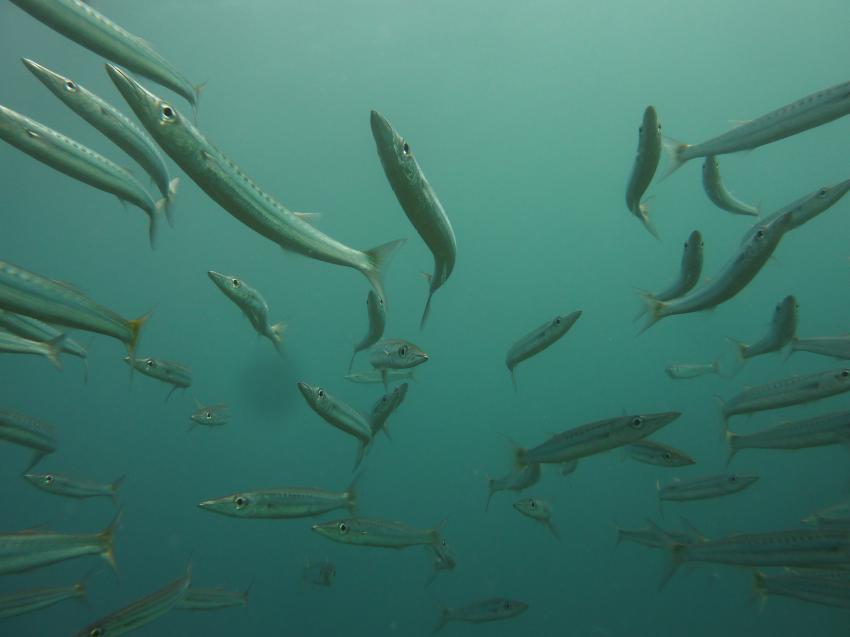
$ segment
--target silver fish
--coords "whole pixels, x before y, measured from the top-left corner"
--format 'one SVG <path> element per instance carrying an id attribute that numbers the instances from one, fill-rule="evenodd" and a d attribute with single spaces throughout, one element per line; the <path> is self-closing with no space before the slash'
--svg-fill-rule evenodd
<path id="1" fill-rule="evenodd" d="M 706 156 L 703 166 L 703 185 L 708 198 L 718 207 L 734 214 L 752 216 L 759 216 L 760 212 L 758 207 L 747 204 L 737 199 L 727 190 L 722 182 L 717 159 L 713 156 Z"/>
<path id="2" fill-rule="evenodd" d="M 485 508 L 485 512 L 488 510 L 493 494 L 499 491 L 509 490 L 519 492 L 534 485 L 540 480 L 541 474 L 541 467 L 539 463 L 530 463 L 523 467 L 513 471 L 506 476 L 498 479 L 488 478 L 488 488 L 489 492 L 487 502 Z"/>
<path id="3" fill-rule="evenodd" d="M 301 576 L 301 585 L 302 589 L 307 585 L 322 587 L 330 587 L 333 583 L 336 573 L 336 569 L 333 563 L 326 560 L 321 562 L 311 563 L 310 560 L 305 558 L 305 564 Z"/>
<path id="4" fill-rule="evenodd" d="M 839 527 L 850 528 L 850 503 L 842 503 L 821 510 L 803 519 L 803 523 L 817 526 L 822 528 Z"/>
<path id="5" fill-rule="evenodd" d="M 0 329 L 0 354 L 20 354 L 44 356 L 53 366 L 60 370 L 62 369 L 62 364 L 59 358 L 65 338 L 64 334 L 61 334 L 51 341 L 45 342 L 31 340 L 12 333 L 5 330 Z"/>
<path id="6" fill-rule="evenodd" d="M 429 315 L 433 294 L 447 281 L 453 270 L 456 258 L 456 239 L 450 222 L 432 187 L 424 175 L 409 145 L 380 113 L 371 110 L 370 124 L 380 160 L 388 180 L 404 212 L 432 253 L 434 260 L 434 273 L 426 276 L 429 284 L 429 292 L 419 329 L 424 327 Z"/>
<path id="7" fill-rule="evenodd" d="M 781 449 L 790 450 L 837 444 L 850 444 L 850 411 L 841 411 L 784 423 L 752 434 L 742 435 L 726 430 L 725 435 L 729 450 L 729 461 L 742 449 Z"/>
<path id="8" fill-rule="evenodd" d="M 389 438 L 389 433 L 387 421 L 390 415 L 392 415 L 405 399 L 408 388 L 408 383 L 403 383 L 391 392 L 383 396 L 375 403 L 370 414 L 370 426 L 373 438 L 381 429 Z"/>
<path id="9" fill-rule="evenodd" d="M 656 229 L 649 219 L 648 212 L 648 205 L 640 201 L 650 184 L 657 169 L 661 154 L 662 145 L 661 126 L 656 112 L 653 106 L 648 106 L 645 110 L 639 132 L 639 140 L 633 168 L 626 188 L 626 206 L 642 222 L 645 227 L 655 238 L 659 239 Z"/>
<path id="10" fill-rule="evenodd" d="M 381 371 L 370 371 L 354 372 L 343 376 L 348 381 L 360 384 L 380 384 L 384 382 L 382 377 L 383 375 Z M 415 380 L 413 371 L 409 369 L 384 369 L 387 383 L 396 382 L 404 380 Z"/>
<path id="11" fill-rule="evenodd" d="M 324 420 L 338 429 L 356 438 L 359 444 L 355 462 L 354 469 L 359 466 L 363 458 L 370 448 L 373 440 L 371 427 L 367 418 L 361 413 L 342 401 L 335 398 L 321 387 L 299 382 L 297 386 L 310 407 Z"/>
<path id="12" fill-rule="evenodd" d="M 325 537 L 334 541 L 346 544 L 399 549 L 417 545 L 432 545 L 439 544 L 441 540 L 438 527 L 430 529 L 419 529 L 408 526 L 400 522 L 367 518 L 351 518 L 342 520 L 335 520 L 316 524 L 312 526 L 312 530 Z"/>
<path id="13" fill-rule="evenodd" d="M 753 583 L 755 596 L 763 602 L 767 597 L 776 595 L 789 597 L 821 605 L 845 608 L 850 608 L 850 582 L 845 579 L 839 579 L 793 573 L 785 573 L 768 576 L 760 572 L 753 572 Z"/>
<path id="14" fill-rule="evenodd" d="M 197 409 L 191 414 L 190 418 L 193 423 L 192 428 L 196 425 L 201 425 L 213 427 L 218 426 L 223 426 L 229 422 L 229 409 L 227 404 L 204 405 L 195 399 Z"/>
<path id="15" fill-rule="evenodd" d="M 543 524 L 552 534 L 560 542 L 560 536 L 551 518 L 552 514 L 552 507 L 547 501 L 537 498 L 531 497 L 517 500 L 513 504 L 513 508 L 524 515 Z"/>
<path id="16" fill-rule="evenodd" d="M 431 633 L 435 633 L 442 629 L 449 621 L 456 621 L 470 623 L 482 623 L 505 620 L 519 616 L 528 609 L 528 604 L 522 601 L 500 598 L 494 598 L 477 602 L 458 608 L 442 608 L 436 626 Z"/>
<path id="17" fill-rule="evenodd" d="M 639 440 L 623 448 L 624 456 L 643 463 L 666 467 L 679 467 L 691 465 L 695 463 L 692 457 L 680 450 L 667 445 L 649 440 Z"/>
<path id="18" fill-rule="evenodd" d="M 686 501 L 715 498 L 739 492 L 753 485 L 760 477 L 756 475 L 728 474 L 685 480 L 676 479 L 662 487 L 660 482 L 656 482 L 659 501 Z"/>
<path id="19" fill-rule="evenodd" d="M 779 351 L 791 342 L 795 337 L 798 321 L 797 311 L 799 306 L 794 295 L 789 295 L 776 304 L 772 317 L 770 330 L 762 339 L 751 345 L 729 338 L 735 350 L 739 365 L 751 358 L 768 353 Z"/>
<path id="20" fill-rule="evenodd" d="M 107 65 L 107 70 L 114 83 L 144 126 L 161 147 L 206 194 L 234 217 L 255 231 L 283 248 L 314 259 L 359 270 L 367 278 L 377 294 L 385 299 L 381 278 L 384 267 L 391 256 L 405 240 L 396 240 L 364 252 L 347 246 L 322 233 L 300 215 L 291 211 L 258 186 L 231 160 L 214 146 L 188 121 L 172 105 L 148 91 L 123 71 L 112 65 Z"/>
<path id="21" fill-rule="evenodd" d="M 48 493 L 73 498 L 110 497 L 117 505 L 118 501 L 118 491 L 126 476 L 122 476 L 110 483 L 102 484 L 51 473 L 44 474 L 25 474 L 24 478 L 34 486 Z"/>
<path id="22" fill-rule="evenodd" d="M 164 210 L 165 200 L 155 201 L 131 173 L 95 151 L 36 121 L 0 105 L 0 138 L 41 162 L 71 177 L 138 207 L 148 216 L 150 246 L 155 243 L 160 218 Z"/>
<path id="23" fill-rule="evenodd" d="M 43 342 L 53 341 L 63 334 L 53 326 L 35 318 L 0 309 L 0 327 L 8 331 L 28 339 Z M 61 343 L 61 352 L 80 358 L 83 362 L 86 372 L 86 379 L 88 374 L 87 353 L 85 348 L 66 334 Z"/>
<path id="24" fill-rule="evenodd" d="M 792 338 L 790 349 L 788 356 L 797 351 L 803 351 L 844 360 L 850 360 L 850 334 L 845 335 L 805 338 Z"/>
<path id="25" fill-rule="evenodd" d="M 390 370 L 410 369 L 428 361 L 430 356 L 413 343 L 400 339 L 386 339 L 378 343 L 370 354 L 370 363 L 374 369 L 380 372 L 386 390 L 388 385 L 388 374 Z"/>
<path id="26" fill-rule="evenodd" d="M 720 375 L 720 369 L 719 360 L 714 362 L 705 364 L 674 364 L 668 365 L 665 369 L 665 373 L 672 379 L 691 379 L 713 374 Z"/>
<path id="27" fill-rule="evenodd" d="M 138 371 L 144 375 L 173 386 L 166 397 L 166 401 L 177 388 L 185 389 L 192 385 L 192 374 L 190 369 L 181 363 L 148 357 L 144 358 L 138 358 L 127 356 L 123 360 L 133 369 Z"/>
<path id="28" fill-rule="evenodd" d="M 691 290 L 699 281 L 702 272 L 703 262 L 703 251 L 704 245 L 701 234 L 698 230 L 694 230 L 684 243 L 684 248 L 682 257 L 679 277 L 669 286 L 657 294 L 652 295 L 657 301 L 668 301 L 682 296 Z"/>
<path id="29" fill-rule="evenodd" d="M 264 336 L 270 340 L 279 354 L 282 334 L 287 326 L 281 322 L 270 325 L 268 319 L 268 306 L 265 300 L 259 292 L 250 286 L 243 280 L 232 275 L 226 275 L 213 271 L 208 271 L 208 276 L 219 289 L 232 301 L 237 305 L 259 335 Z"/>
<path id="30" fill-rule="evenodd" d="M 565 335 L 582 315 L 582 311 L 578 310 L 567 315 L 560 315 L 548 321 L 520 339 L 508 350 L 506 357 L 506 365 L 510 372 L 515 391 L 517 390 L 515 369 L 518 364 L 538 354 L 553 344 Z"/>
<path id="31" fill-rule="evenodd" d="M 229 591 L 221 588 L 204 588 L 190 587 L 183 598 L 174 606 L 174 610 L 206 611 L 235 607 L 246 607 L 251 587 L 250 587 L 242 592 Z"/>
<path id="32" fill-rule="evenodd" d="M 28 469 L 34 466 L 46 455 L 52 453 L 56 450 L 56 441 L 53 428 L 28 416 L 5 410 L 0 410 L 0 440 L 2 440 L 33 449 L 34 453 Z"/>
<path id="33" fill-rule="evenodd" d="M 661 533 L 659 533 L 658 527 L 653 525 L 637 529 L 627 529 L 616 527 L 618 535 L 617 540 L 617 546 L 624 541 L 630 541 L 651 548 L 665 548 L 669 539 L 681 544 L 688 544 L 695 540 L 689 533 L 672 530 L 665 530 Z"/>
<path id="34" fill-rule="evenodd" d="M 0 619 L 24 614 L 50 606 L 64 600 L 85 597 L 86 591 L 84 582 L 78 582 L 68 587 L 45 588 L 25 591 L 10 594 L 0 597 Z"/>
<path id="35" fill-rule="evenodd" d="M 348 370 L 350 374 L 357 353 L 366 349 L 378 342 L 382 336 L 386 325 L 386 314 L 384 300 L 371 289 L 368 294 L 366 303 L 369 324 L 367 333 L 360 342 L 354 345 L 354 349 Z"/>

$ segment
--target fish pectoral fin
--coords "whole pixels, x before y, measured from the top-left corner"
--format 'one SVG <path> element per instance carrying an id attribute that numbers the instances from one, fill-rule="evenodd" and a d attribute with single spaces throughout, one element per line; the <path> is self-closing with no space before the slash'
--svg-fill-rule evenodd
<path id="1" fill-rule="evenodd" d="M 294 215 L 301 220 L 311 224 L 312 225 L 321 218 L 322 214 L 315 212 L 301 212 L 293 211 L 292 215 Z"/>

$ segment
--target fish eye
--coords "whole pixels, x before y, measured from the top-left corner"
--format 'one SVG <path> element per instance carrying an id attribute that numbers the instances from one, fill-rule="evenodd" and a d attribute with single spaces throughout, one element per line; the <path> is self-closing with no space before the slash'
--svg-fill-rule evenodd
<path id="1" fill-rule="evenodd" d="M 51 474 L 46 474 L 43 478 L 44 485 L 45 484 L 49 486 L 54 482 L 54 476 Z"/>
<path id="2" fill-rule="evenodd" d="M 738 475 L 733 475 L 729 476 L 729 481 L 732 483 L 736 483 L 738 479 L 737 476 Z"/>
<path id="3" fill-rule="evenodd" d="M 209 420 L 210 419 L 212 418 L 212 414 L 209 410 L 205 412 L 205 418 Z"/>
<path id="4" fill-rule="evenodd" d="M 756 233 L 756 238 L 759 239 L 763 238 L 765 235 L 765 233 L 763 229 L 759 229 Z"/>
<path id="5" fill-rule="evenodd" d="M 230 280 L 234 288 L 236 288 L 240 287 L 241 283 L 238 279 L 234 278 Z"/>
<path id="6" fill-rule="evenodd" d="M 846 369 L 843 369 L 840 374 L 840 375 L 842 378 L 846 378 L 850 377 L 850 370 Z"/>
<path id="7" fill-rule="evenodd" d="M 152 359 L 146 359 L 145 361 L 145 365 L 147 368 L 151 368 L 155 367 L 155 361 Z"/>
<path id="8" fill-rule="evenodd" d="M 632 427 L 637 429 L 641 428 L 643 424 L 643 419 L 639 416 L 637 416 L 632 419 L 631 424 Z"/>
<path id="9" fill-rule="evenodd" d="M 248 499 L 243 496 L 239 495 L 234 498 L 233 501 L 237 509 L 241 509 L 245 507 L 248 503 Z"/>
<path id="10" fill-rule="evenodd" d="M 399 355 L 403 357 L 406 356 L 407 351 L 407 347 L 403 345 L 398 350 Z"/>
<path id="11" fill-rule="evenodd" d="M 378 299 L 379 305 L 383 306 L 384 305 L 384 301 L 382 297 L 378 297 Z"/>
<path id="12" fill-rule="evenodd" d="M 325 392 L 324 390 L 320 388 L 317 393 L 317 396 L 320 398 L 324 398 L 325 396 Z"/>
<path id="13" fill-rule="evenodd" d="M 503 608 L 506 610 L 510 610 L 511 608 L 511 603 L 509 600 L 505 600 L 503 603 Z"/>
<path id="14" fill-rule="evenodd" d="M 169 105 L 163 102 L 160 109 L 161 113 L 161 119 L 165 122 L 170 122 L 175 120 L 176 114 L 173 108 Z"/>
<path id="15" fill-rule="evenodd" d="M 689 247 L 689 246 L 688 242 L 685 242 L 684 244 L 684 248 L 686 251 Z"/>
<path id="16" fill-rule="evenodd" d="M 71 80 L 69 80 L 65 82 L 65 86 L 66 90 L 70 92 L 75 92 L 77 89 L 77 85 Z"/>
<path id="17" fill-rule="evenodd" d="M 818 198 L 822 198 L 826 196 L 827 194 L 827 189 L 825 188 L 821 188 L 823 189 L 820 189 L 817 195 Z"/>
<path id="18" fill-rule="evenodd" d="M 642 134 L 643 130 L 643 126 L 640 126 L 639 129 L 639 134 Z"/>
<path id="19" fill-rule="evenodd" d="M 97 627 L 92 629 L 89 633 L 89 637 L 101 637 L 103 634 L 103 629 L 99 627 Z"/>
<path id="20" fill-rule="evenodd" d="M 343 535 L 347 534 L 348 530 L 348 525 L 344 522 L 340 522 L 338 525 L 338 531 Z"/>
<path id="21" fill-rule="evenodd" d="M 672 454 L 669 452 L 665 452 L 661 455 L 664 460 L 668 460 L 668 461 L 672 459 Z"/>
<path id="22" fill-rule="evenodd" d="M 534 501 L 533 499 L 529 501 L 529 505 L 531 509 L 535 509 L 537 505 L 535 499 Z"/>
<path id="23" fill-rule="evenodd" d="M 403 142 L 402 147 L 402 151 L 404 155 L 404 156 L 408 156 L 410 153 L 410 148 L 407 142 Z"/>

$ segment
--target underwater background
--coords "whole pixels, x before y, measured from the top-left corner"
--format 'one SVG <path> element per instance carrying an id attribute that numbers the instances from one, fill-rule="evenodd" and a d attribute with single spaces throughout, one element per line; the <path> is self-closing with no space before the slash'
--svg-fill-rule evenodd
<path id="1" fill-rule="evenodd" d="M 430 354 L 391 423 L 392 441 L 380 436 L 363 464 L 359 513 L 428 528 L 440 522 L 459 564 L 426 589 L 431 557 L 421 548 L 394 551 L 335 544 L 310 531 L 311 520 L 245 520 L 210 514 L 196 504 L 239 490 L 308 485 L 341 491 L 350 483 L 356 444 L 312 413 L 295 386 L 298 381 L 319 385 L 365 412 L 383 392 L 380 385 L 354 385 L 344 379 L 353 344 L 365 334 L 367 282 L 358 273 L 284 252 L 225 213 L 169 161 L 180 181 L 174 230 L 164 227 L 153 252 L 141 212 L 52 170 L 6 144 L 0 145 L 0 258 L 75 286 L 128 318 L 153 310 L 136 354 L 180 361 L 193 368 L 193 387 L 164 401 L 169 387 L 136 373 L 131 384 L 121 344 L 100 336 L 90 342 L 88 383 L 79 360 L 66 357 L 60 374 L 39 357 L 0 356 L 0 407 L 31 415 L 56 427 L 59 448 L 36 468 L 106 482 L 127 474 L 119 496 L 124 519 L 116 537 L 117 578 L 105 564 L 90 579 L 87 605 L 68 602 L 0 623 L 0 635 L 67 635 L 177 578 L 192 559 L 194 585 L 243 590 L 253 583 L 247 608 L 201 614 L 173 612 L 138 631 L 138 635 L 426 635 L 435 627 L 439 604 L 456 606 L 488 597 L 512 597 L 531 605 L 519 619 L 480 626 L 450 623 L 443 633 L 502 635 L 844 635 L 850 627 L 848 612 L 775 597 L 759 612 L 749 571 L 710 565 L 679 573 L 658 592 L 664 554 L 632 544 L 616 545 L 616 526 L 642 527 L 647 517 L 678 529 L 680 514 L 708 536 L 799 527 L 801 517 L 848 498 L 848 449 L 835 446 L 792 452 L 751 451 L 734 458 L 731 469 L 762 476 L 755 486 L 734 496 L 658 508 L 655 482 L 724 472 L 727 454 L 715 395 L 729 398 L 746 386 L 842 365 L 807 353 L 758 357 L 734 377 L 671 381 L 663 370 L 671 362 L 710 362 L 729 351 L 728 336 L 752 343 L 765 333 L 776 301 L 794 293 L 800 306 L 799 335 L 838 334 L 849 329 L 848 200 L 786 237 L 767 266 L 741 294 L 712 312 L 668 318 L 637 338 L 638 289 L 660 290 L 677 277 L 682 243 L 694 228 L 703 232 L 706 277 L 728 260 L 752 221 L 715 208 L 704 194 L 697 160 L 651 188 L 651 215 L 663 241 L 657 242 L 626 209 L 623 198 L 644 107 L 655 105 L 667 136 L 693 143 L 848 78 L 850 4 L 839 1 L 586 2 L 394 1 L 332 2 L 100 0 L 93 6 L 152 45 L 194 82 L 208 82 L 201 98 L 198 128 L 262 187 L 291 209 L 321 213 L 320 230 L 360 250 L 406 236 L 387 273 L 388 336 L 410 339 Z M 551 500 L 562 543 L 512 509 L 513 492 L 496 493 L 486 514 L 487 480 L 511 471 L 512 441 L 529 447 L 558 431 L 623 412 L 682 411 L 684 416 L 652 437 L 690 452 L 697 464 L 673 470 L 620 460 L 618 451 L 583 460 L 568 478 L 551 469 L 526 494 Z M 19 62 L 26 56 L 76 80 L 130 115 L 103 69 L 103 61 L 6 2 L 0 4 L 0 102 L 128 166 L 131 161 L 42 87 Z M 849 177 L 850 122 L 844 119 L 754 151 L 721 158 L 726 186 L 768 213 L 817 188 Z M 419 332 L 432 257 L 403 214 L 380 166 L 369 127 L 369 109 L 381 111 L 408 141 L 454 226 L 459 256 L 453 276 L 434 296 L 429 323 Z M 39 491 L 22 479 L 29 450 L 0 445 L 0 532 L 41 525 L 64 532 L 98 532 L 116 513 L 110 500 L 70 501 Z M 270 321 L 287 323 L 281 357 L 206 277 L 210 269 L 244 278 L 268 300 Z M 512 342 L 549 318 L 580 309 L 584 315 L 562 341 L 519 367 L 515 394 L 503 358 Z M 101 559 L 87 558 L 0 579 L 0 592 L 73 583 Z M 749 432 L 780 421 L 847 408 L 847 396 L 732 421 L 732 429 Z M 231 420 L 224 428 L 188 430 L 195 397 L 230 404 Z M 329 590 L 298 590 L 304 559 L 333 561 L 338 575 Z M 167 90 L 138 77 L 160 96 Z M 365 352 L 354 369 L 369 369 Z"/>

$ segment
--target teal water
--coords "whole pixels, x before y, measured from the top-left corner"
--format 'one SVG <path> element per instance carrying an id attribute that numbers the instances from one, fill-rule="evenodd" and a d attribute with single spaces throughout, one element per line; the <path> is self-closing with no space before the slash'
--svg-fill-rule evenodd
<path id="1" fill-rule="evenodd" d="M 419 548 L 391 551 L 334 544 L 309 531 L 311 520 L 240 520 L 203 512 L 197 502 L 241 490 L 288 485 L 342 489 L 351 481 L 355 443 L 311 412 L 295 382 L 318 384 L 364 411 L 383 393 L 379 386 L 353 385 L 343 379 L 352 346 L 366 331 L 366 279 L 352 271 L 289 254 L 238 223 L 181 173 L 175 223 L 151 252 L 144 214 L 2 145 L 0 258 L 74 285 L 130 318 L 154 309 L 138 354 L 182 361 L 194 369 L 194 386 L 164 402 L 168 387 L 137 375 L 130 388 L 121 344 L 101 336 L 91 341 L 88 383 L 78 361 L 67 357 L 61 374 L 40 359 L 0 356 L 0 405 L 54 424 L 60 447 L 36 468 L 105 481 L 128 474 L 120 495 L 124 521 L 116 539 L 117 579 L 105 567 L 91 577 L 88 607 L 69 602 L 0 623 L 2 635 L 66 635 L 179 577 L 191 557 L 195 584 L 241 590 L 253 582 L 249 607 L 208 614 L 173 613 L 138 631 L 138 635 L 429 635 L 440 603 L 455 606 L 495 595 L 523 600 L 531 606 L 520 619 L 478 627 L 451 623 L 444 634 L 533 635 L 841 635 L 849 629 L 847 612 L 776 597 L 760 612 L 751 599 L 751 574 L 731 567 L 700 566 L 657 591 L 663 555 L 628 543 L 616 548 L 615 522 L 632 528 L 659 517 L 654 483 L 722 472 L 726 457 L 715 396 L 731 397 L 745 386 L 841 365 L 809 354 L 760 357 L 732 379 L 669 380 L 663 370 L 671 362 L 709 362 L 728 350 L 727 335 L 751 342 L 764 334 L 775 303 L 789 293 L 799 299 L 801 336 L 846 332 L 848 201 L 784 238 L 773 260 L 739 296 L 710 313 L 668 318 L 637 338 L 635 288 L 662 289 L 677 275 L 682 243 L 694 228 L 703 232 L 707 277 L 727 261 L 751 222 L 716 209 L 704 196 L 698 160 L 650 188 L 652 216 L 664 242 L 657 243 L 626 210 L 623 199 L 644 107 L 653 103 L 669 136 L 696 143 L 819 89 L 847 80 L 849 5 L 843 2 L 608 2 L 251 2 L 95 2 L 97 9 L 149 42 L 194 82 L 205 82 L 198 127 L 252 178 L 291 209 L 322 213 L 320 230 L 361 249 L 406 236 L 387 273 L 388 335 L 412 340 L 431 354 L 391 423 L 393 441 L 379 438 L 364 464 L 360 513 L 426 527 L 441 522 L 459 564 L 425 590 L 430 558 Z M 486 514 L 487 478 L 511 469 L 511 439 L 527 447 L 560 430 L 623 412 L 683 411 L 683 417 L 653 437 L 693 454 L 697 464 L 679 471 L 620 461 L 616 452 L 588 459 L 568 479 L 551 470 L 526 494 L 551 500 L 563 542 L 512 509 L 513 494 L 497 493 Z M 708 536 L 794 527 L 804 515 L 847 498 L 847 450 L 831 446 L 802 452 L 742 452 L 731 468 L 761 475 L 755 487 L 726 499 L 666 506 L 664 525 L 676 527 L 681 513 Z M 9 2 L 0 5 L 0 101 L 128 166 L 131 161 L 46 91 L 18 61 L 26 56 L 75 79 L 130 114 L 96 56 L 39 23 Z M 721 172 L 734 194 L 770 212 L 815 189 L 847 178 L 847 119 L 748 153 L 721 157 Z M 429 324 L 418 332 L 431 256 L 401 211 L 379 164 L 368 123 L 372 108 L 381 111 L 407 139 L 446 209 L 458 239 L 458 262 L 452 277 L 434 298 Z M 110 501 L 66 501 L 34 489 L 20 478 L 29 452 L 5 444 L 0 449 L 1 531 L 40 525 L 67 532 L 100 530 L 115 514 Z M 265 295 L 272 320 L 288 323 L 280 358 L 206 277 L 207 269 L 239 275 Z M 519 393 L 514 395 L 503 357 L 513 341 L 550 317 L 579 309 L 585 313 L 565 339 L 518 369 Z M 90 558 L 0 579 L 0 592 L 70 583 L 99 562 Z M 846 408 L 846 396 L 732 422 L 746 432 L 784 420 Z M 193 398 L 230 404 L 232 422 L 222 429 L 187 431 Z M 307 558 L 334 562 L 338 575 L 330 590 L 298 591 L 301 568 Z M 166 90 L 138 77 L 159 95 Z"/>

